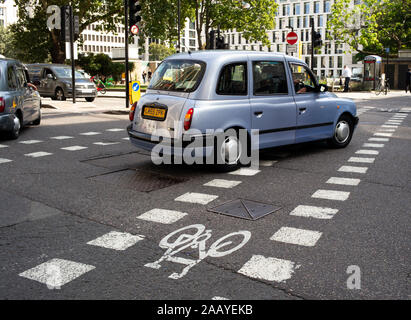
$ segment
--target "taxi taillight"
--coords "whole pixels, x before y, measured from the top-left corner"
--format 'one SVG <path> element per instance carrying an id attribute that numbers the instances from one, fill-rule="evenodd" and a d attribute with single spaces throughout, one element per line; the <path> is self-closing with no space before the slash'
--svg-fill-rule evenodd
<path id="1" fill-rule="evenodd" d="M 5 101 L 3 97 L 0 97 L 0 112 L 4 112 L 5 108 Z"/>
<path id="2" fill-rule="evenodd" d="M 130 110 L 129 117 L 130 121 L 133 121 L 134 120 L 135 112 L 137 106 L 137 102 L 135 102 L 132 106 Z"/>
<path id="3" fill-rule="evenodd" d="M 186 131 L 190 129 L 193 115 L 194 109 L 192 108 L 190 108 L 186 114 L 184 120 L 184 128 Z"/>

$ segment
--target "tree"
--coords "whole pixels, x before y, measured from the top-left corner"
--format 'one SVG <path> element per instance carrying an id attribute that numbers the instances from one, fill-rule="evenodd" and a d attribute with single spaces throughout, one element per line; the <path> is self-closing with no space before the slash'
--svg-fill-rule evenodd
<path id="1" fill-rule="evenodd" d="M 111 58 L 107 54 L 101 53 L 96 55 L 92 54 L 86 55 L 80 53 L 77 65 L 89 74 L 93 76 L 97 75 L 107 77 L 113 77 L 115 81 L 119 81 L 123 72 L 124 74 L 125 68 L 125 64 L 123 63 L 113 62 Z M 134 63 L 129 63 L 129 69 L 132 73 L 135 67 Z"/>
<path id="2" fill-rule="evenodd" d="M 6 56 L 4 57 L 12 58 L 16 58 L 15 52 L 13 49 L 13 38 L 11 32 L 8 28 L 0 27 L 0 54 Z"/>
<path id="3" fill-rule="evenodd" d="M 15 48 L 18 52 L 20 59 L 26 62 L 43 62 L 49 59 L 54 63 L 63 63 L 65 58 L 65 52 L 61 50 L 59 42 L 60 36 L 60 30 L 54 30 L 51 31 L 47 29 L 47 7 L 51 5 L 56 5 L 61 6 L 67 4 L 67 0 L 33 0 L 28 7 L 27 0 L 14 0 L 18 8 L 19 21 L 10 27 L 15 36 L 14 43 Z M 100 22 L 98 28 L 103 30 L 116 32 L 116 24 L 123 22 L 124 17 L 123 10 L 123 0 L 73 0 L 71 3 L 73 7 L 74 14 L 79 16 L 80 26 L 80 33 L 88 26 L 95 22 Z"/>
<path id="4" fill-rule="evenodd" d="M 209 39 L 209 32 L 212 28 L 224 30 L 235 29 L 240 32 L 243 32 L 245 39 L 252 41 L 261 41 L 265 45 L 270 44 L 266 31 L 274 28 L 275 14 L 278 6 L 274 0 L 181 0 L 181 13 L 180 22 L 183 27 L 187 18 L 192 21 L 196 21 L 195 27 L 197 32 L 199 50 L 204 48 L 202 35 L 206 34 L 206 42 L 208 45 Z M 167 40 L 174 43 L 178 36 L 177 27 L 177 0 L 142 0 L 143 33 L 148 36 L 162 40 Z"/>
<path id="5" fill-rule="evenodd" d="M 406 0 L 363 0 L 360 4 L 354 5 L 351 0 L 335 0 L 331 12 L 331 16 L 327 23 L 327 28 L 330 33 L 330 38 L 342 43 L 346 43 L 362 57 L 368 54 L 375 54 L 384 55 L 384 48 L 390 48 L 392 53 L 397 53 L 399 49 L 411 46 L 411 2 Z"/>
<path id="6" fill-rule="evenodd" d="M 152 43 L 149 45 L 150 59 L 152 61 L 161 61 L 165 59 L 167 57 L 175 53 L 177 51 L 173 48 L 170 48 L 162 44 Z"/>

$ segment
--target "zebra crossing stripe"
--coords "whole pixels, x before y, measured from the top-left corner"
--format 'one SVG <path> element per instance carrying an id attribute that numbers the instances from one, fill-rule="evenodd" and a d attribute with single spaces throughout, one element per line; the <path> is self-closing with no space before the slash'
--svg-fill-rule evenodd
<path id="1" fill-rule="evenodd" d="M 310 218 L 321 219 L 326 220 L 331 219 L 335 216 L 334 215 L 338 213 L 338 209 L 329 208 L 325 207 L 310 206 L 304 205 L 298 205 L 289 215 L 296 216 Z"/>

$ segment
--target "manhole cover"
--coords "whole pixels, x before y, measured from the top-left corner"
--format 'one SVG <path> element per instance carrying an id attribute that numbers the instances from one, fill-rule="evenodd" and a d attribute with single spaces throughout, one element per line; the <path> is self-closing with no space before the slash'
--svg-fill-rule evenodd
<path id="1" fill-rule="evenodd" d="M 171 176 L 147 171 L 133 170 L 127 169 L 125 170 L 117 171 L 89 178 L 93 180 L 113 184 L 125 188 L 143 192 L 149 192 L 161 189 L 180 183 L 190 180 L 185 178 Z"/>
<path id="2" fill-rule="evenodd" d="M 250 220 L 256 220 L 261 218 L 267 215 L 275 212 L 281 209 L 281 207 L 276 206 L 269 204 L 248 200 L 242 199 L 238 199 L 233 201 L 228 202 L 214 208 L 208 209 L 208 211 L 230 216 Z"/>

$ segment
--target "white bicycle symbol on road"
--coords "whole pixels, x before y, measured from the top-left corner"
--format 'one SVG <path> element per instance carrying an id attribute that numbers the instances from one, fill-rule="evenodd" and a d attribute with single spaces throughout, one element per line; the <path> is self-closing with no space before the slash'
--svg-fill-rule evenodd
<path id="1" fill-rule="evenodd" d="M 229 234 L 219 239 L 212 244 L 208 250 L 206 250 L 206 241 L 210 239 L 212 235 L 212 230 L 206 230 L 205 226 L 200 224 L 196 224 L 182 228 L 171 233 L 162 239 L 159 244 L 160 247 L 167 250 L 160 259 L 152 263 L 145 264 L 145 267 L 149 267 L 155 269 L 161 268 L 161 262 L 166 261 L 182 264 L 187 266 L 179 273 L 175 272 L 168 277 L 174 279 L 179 279 L 186 275 L 189 270 L 207 257 L 222 257 L 230 254 L 242 248 L 251 238 L 251 232 L 247 231 L 240 231 Z M 187 248 L 198 249 L 199 255 L 198 260 L 174 256 Z M 235 245 L 236 241 L 232 238 L 242 238 L 239 244 Z M 189 230 L 194 230 L 195 232 L 189 232 Z"/>

